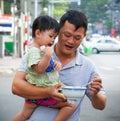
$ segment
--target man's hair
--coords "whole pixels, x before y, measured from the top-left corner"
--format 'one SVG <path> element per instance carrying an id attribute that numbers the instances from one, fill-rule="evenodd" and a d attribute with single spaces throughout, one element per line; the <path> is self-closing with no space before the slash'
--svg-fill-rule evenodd
<path id="1" fill-rule="evenodd" d="M 43 16 L 38 16 L 34 21 L 32 27 L 32 37 L 35 37 L 35 32 L 38 28 L 40 31 L 46 31 L 47 30 L 54 29 L 54 31 L 58 33 L 59 31 L 59 23 L 57 22 L 58 21 L 53 18 L 49 16 L 45 15 Z"/>
<path id="2" fill-rule="evenodd" d="M 66 21 L 67 21 L 72 24 L 74 25 L 76 30 L 81 27 L 83 27 L 85 30 L 86 33 L 87 29 L 87 24 L 88 24 L 86 16 L 81 12 L 76 10 L 70 10 L 68 11 L 61 17 L 60 22 L 60 27 L 61 29 L 64 25 Z"/>

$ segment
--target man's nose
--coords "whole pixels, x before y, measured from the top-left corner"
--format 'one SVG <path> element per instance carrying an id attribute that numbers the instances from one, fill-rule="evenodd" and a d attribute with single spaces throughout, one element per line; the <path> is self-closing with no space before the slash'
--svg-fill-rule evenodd
<path id="1" fill-rule="evenodd" d="M 74 42 L 74 37 L 72 35 L 69 39 L 69 43 L 70 41 L 71 43 Z"/>

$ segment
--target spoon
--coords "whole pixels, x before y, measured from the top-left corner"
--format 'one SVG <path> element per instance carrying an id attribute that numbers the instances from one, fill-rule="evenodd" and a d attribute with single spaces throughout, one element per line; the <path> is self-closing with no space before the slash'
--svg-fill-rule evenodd
<path id="1" fill-rule="evenodd" d="M 89 82 L 85 84 L 81 85 L 84 87 L 86 87 L 92 83 L 94 81 L 90 81 L 92 82 Z"/>

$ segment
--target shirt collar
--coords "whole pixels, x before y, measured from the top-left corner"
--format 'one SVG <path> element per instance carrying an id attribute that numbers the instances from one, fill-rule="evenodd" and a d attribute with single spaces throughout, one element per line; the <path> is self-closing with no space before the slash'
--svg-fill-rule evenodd
<path id="1" fill-rule="evenodd" d="M 82 65 L 83 63 L 83 56 L 79 51 L 79 50 L 78 48 L 76 52 L 75 63 L 77 65 Z"/>
<path id="2" fill-rule="evenodd" d="M 76 65 L 81 66 L 83 63 L 83 55 L 80 54 L 79 49 L 77 49 L 76 54 L 76 56 L 70 63 L 63 67 L 63 69 L 66 68 L 74 67 Z M 54 52 L 54 57 L 53 58 L 59 61 L 59 60 L 55 53 Z"/>

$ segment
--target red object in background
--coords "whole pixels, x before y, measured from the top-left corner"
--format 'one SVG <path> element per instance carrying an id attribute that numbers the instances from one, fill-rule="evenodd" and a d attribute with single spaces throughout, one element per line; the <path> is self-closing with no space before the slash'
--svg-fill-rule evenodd
<path id="1" fill-rule="evenodd" d="M 24 46 L 28 45 L 28 40 L 25 40 L 24 42 Z"/>
<path id="2" fill-rule="evenodd" d="M 28 28 L 25 28 L 25 33 L 28 33 Z"/>
<path id="3" fill-rule="evenodd" d="M 2 19 L 7 20 L 11 20 L 13 16 L 12 14 L 1 14 L 0 17 L 0 19 L 4 20 Z"/>
<path id="4" fill-rule="evenodd" d="M 115 36 L 115 29 L 113 27 L 111 30 L 111 36 Z"/>
<path id="5" fill-rule="evenodd" d="M 28 21 L 28 16 L 25 16 L 24 20 L 27 21 Z"/>

